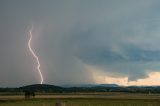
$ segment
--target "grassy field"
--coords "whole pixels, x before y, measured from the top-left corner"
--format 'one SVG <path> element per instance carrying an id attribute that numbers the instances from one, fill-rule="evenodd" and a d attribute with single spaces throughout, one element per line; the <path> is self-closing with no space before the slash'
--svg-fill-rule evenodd
<path id="1" fill-rule="evenodd" d="M 160 106 L 160 95 L 156 94 L 158 95 L 137 94 L 126 94 L 120 93 L 116 94 L 117 93 L 113 94 L 80 94 L 76 95 L 70 94 L 60 95 L 39 95 L 32 99 L 26 100 L 25 101 L 24 96 L 20 95 L 4 96 L 0 96 L 0 106 L 55 106 L 55 103 L 59 102 L 64 103 L 65 103 L 65 106 Z"/>

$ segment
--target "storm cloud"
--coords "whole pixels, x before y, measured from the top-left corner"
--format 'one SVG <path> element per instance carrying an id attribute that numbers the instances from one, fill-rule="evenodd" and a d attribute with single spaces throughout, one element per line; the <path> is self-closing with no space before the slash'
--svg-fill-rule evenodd
<path id="1" fill-rule="evenodd" d="M 157 0 L 114 0 L 70 0 L 20 0 L 0 0 L 0 12 L 1 16 L 0 21 L 0 68 L 0 86 L 19 86 L 29 84 L 39 83 L 39 75 L 35 69 L 36 63 L 27 46 L 29 30 L 33 24 L 34 27 L 33 32 L 33 40 L 32 45 L 40 60 L 41 64 L 41 68 L 44 78 L 45 83 L 61 85 L 62 84 L 79 84 L 96 83 L 92 75 L 92 70 L 88 70 L 87 66 L 102 70 L 112 77 L 128 77 L 129 81 L 134 81 L 139 79 L 148 77 L 148 73 L 155 71 L 160 71 L 160 41 L 159 43 L 160 35 L 160 19 L 159 8 L 160 2 Z"/>

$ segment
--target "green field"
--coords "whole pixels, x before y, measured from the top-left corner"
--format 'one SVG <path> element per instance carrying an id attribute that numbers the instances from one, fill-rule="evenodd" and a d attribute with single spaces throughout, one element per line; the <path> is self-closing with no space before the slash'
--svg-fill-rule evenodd
<path id="1" fill-rule="evenodd" d="M 65 106 L 160 106 L 160 95 L 156 95 L 138 94 L 93 94 L 95 95 L 89 94 L 90 95 L 84 94 L 75 95 L 71 94 L 69 95 L 39 95 L 34 98 L 26 100 L 22 95 L 18 96 L 19 95 L 13 96 L 0 96 L 0 106 L 55 106 L 55 103 L 59 102 L 65 104 Z"/>

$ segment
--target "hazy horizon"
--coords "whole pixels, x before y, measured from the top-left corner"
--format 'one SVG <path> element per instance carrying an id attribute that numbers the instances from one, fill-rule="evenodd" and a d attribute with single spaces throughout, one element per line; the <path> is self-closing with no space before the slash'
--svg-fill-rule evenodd
<path id="1" fill-rule="evenodd" d="M 44 79 L 44 83 L 57 85 L 68 84 L 115 84 L 127 86 L 134 85 L 160 85 L 160 41 L 159 43 L 160 35 L 160 0 L 133 0 L 135 1 L 127 0 L 82 0 L 0 0 L 0 12 L 1 16 L 0 21 L 0 68 L 0 87 L 7 87 L 27 85 L 40 83 L 41 79 L 39 73 L 36 68 L 37 66 L 36 60 L 31 53 L 28 47 L 28 43 L 30 36 L 30 31 L 33 26 L 32 33 L 33 36 L 31 44 L 33 50 L 39 58 L 41 66 L 40 68 Z"/>

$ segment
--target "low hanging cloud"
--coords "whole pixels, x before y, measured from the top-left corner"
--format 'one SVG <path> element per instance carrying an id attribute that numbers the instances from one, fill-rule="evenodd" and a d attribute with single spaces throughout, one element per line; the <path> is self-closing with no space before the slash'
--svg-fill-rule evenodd
<path id="1" fill-rule="evenodd" d="M 129 80 L 136 80 L 140 78 L 144 78 L 147 77 L 147 76 L 150 71 L 148 70 L 157 70 L 159 69 L 160 51 L 155 49 L 155 50 L 150 49 L 142 46 L 142 45 L 137 46 L 139 45 L 127 41 L 134 39 L 134 34 L 132 38 L 127 38 L 128 34 L 126 37 L 122 35 L 115 35 L 113 35 L 118 37 L 113 38 L 109 35 L 111 34 L 104 31 L 104 32 L 97 30 L 98 28 L 96 29 L 87 31 L 82 33 L 80 37 L 85 37 L 80 39 L 84 39 L 83 42 L 77 43 L 76 41 L 77 46 L 76 49 L 75 56 L 79 59 L 85 64 L 87 64 L 103 70 L 107 72 L 110 72 L 111 75 L 116 77 L 129 76 Z M 124 39 L 119 38 L 118 36 L 124 37 L 122 38 Z M 105 37 L 102 35 L 106 33 Z M 139 36 L 146 36 L 144 35 L 140 35 L 139 33 Z M 152 45 L 151 41 L 149 43 Z M 93 35 L 96 34 L 96 36 Z M 142 39 L 145 40 L 145 39 L 146 38 Z"/>

